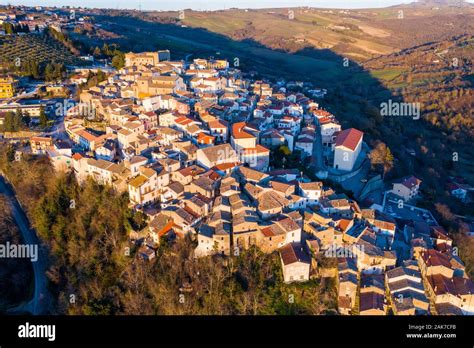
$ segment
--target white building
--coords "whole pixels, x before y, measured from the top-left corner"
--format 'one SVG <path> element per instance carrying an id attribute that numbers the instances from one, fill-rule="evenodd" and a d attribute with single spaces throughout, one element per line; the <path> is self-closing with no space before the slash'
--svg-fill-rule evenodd
<path id="1" fill-rule="evenodd" d="M 319 119 L 320 125 L 322 141 L 322 142 L 324 146 L 332 146 L 335 140 L 336 136 L 335 134 L 336 134 L 341 131 L 341 125 L 336 122 L 332 120 L 327 118 Z"/>
<path id="2" fill-rule="evenodd" d="M 291 243 L 284 246 L 279 250 L 283 273 L 284 281 L 285 283 L 298 282 L 303 282 L 309 280 L 310 268 L 310 258 L 305 252 L 301 243 Z"/>
<path id="3" fill-rule="evenodd" d="M 299 185 L 299 189 L 302 196 L 306 199 L 306 203 L 309 205 L 313 205 L 318 204 L 320 198 L 322 193 L 322 189 L 323 185 L 322 182 L 310 182 L 308 183 L 300 183 Z"/>
<path id="4" fill-rule="evenodd" d="M 334 154 L 334 168 L 341 170 L 348 171 L 352 171 L 353 168 L 356 162 L 361 150 L 363 138 L 363 132 L 353 128 L 349 128 L 339 133 L 336 139 L 335 149 Z"/>
<path id="5" fill-rule="evenodd" d="M 408 201 L 413 198 L 418 194 L 419 188 L 422 181 L 414 176 L 407 176 L 393 183 L 393 187 L 392 192 L 396 195 L 402 198 L 406 201 Z"/>

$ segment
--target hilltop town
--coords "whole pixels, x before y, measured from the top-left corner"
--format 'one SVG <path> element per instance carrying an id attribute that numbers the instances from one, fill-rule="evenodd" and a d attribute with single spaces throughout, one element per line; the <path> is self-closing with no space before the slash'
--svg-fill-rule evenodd
<path id="1" fill-rule="evenodd" d="M 364 142 L 364 133 L 354 128 L 342 129 L 336 116 L 321 108 L 317 102 L 301 92 L 292 92 L 286 82 L 272 83 L 247 77 L 225 60 L 196 58 L 190 62 L 172 59 L 169 50 L 127 54 L 123 68 L 106 75 L 102 82 L 81 90 L 77 99 L 55 104 L 47 110 L 59 121 L 49 136 L 32 136 L 28 147 L 17 148 L 16 157 L 27 153 L 48 157 L 57 172 L 73 172 L 79 184 L 90 178 L 119 192 L 128 192 L 130 209 L 146 214 L 147 225 L 144 229 L 130 231 L 130 243 L 138 248 L 135 256 L 147 262 L 157 262 L 156 250 L 162 241 L 190 238 L 197 242 L 193 257 L 198 258 L 219 254 L 232 258 L 253 245 L 265 253 L 279 253 L 284 282 L 304 282 L 316 277 L 336 277 L 338 312 L 342 314 L 379 315 L 470 314 L 474 312 L 474 285 L 467 275 L 452 240 L 429 211 L 413 206 L 423 182 L 414 176 L 399 178 L 383 195 L 383 201 L 363 208 L 360 202 L 327 182 L 341 183 L 355 178 L 358 185 L 366 186 L 367 157 L 370 150 Z M 88 71 L 83 70 L 68 78 L 72 84 L 87 78 Z M 329 266 L 320 265 L 321 258 L 335 261 Z"/>
<path id="2" fill-rule="evenodd" d="M 353 121 L 352 128 L 343 128 L 337 114 L 323 107 L 328 90 L 307 82 L 262 78 L 257 72 L 240 70 L 238 61 L 208 57 L 179 56 L 164 47 L 158 51 L 124 53 L 109 46 L 97 50 L 101 60 L 88 55 L 67 57 L 64 63 L 50 64 L 40 69 L 28 60 L 28 72 L 36 80 L 35 72 L 50 83 L 27 82 L 12 70 L 25 68 L 24 59 L 3 67 L 6 72 L 0 79 L 0 113 L 1 143 L 8 147 L 8 161 L 14 164 L 27 158 L 46 159 L 57 175 L 71 175 L 80 186 L 91 181 L 126 197 L 129 210 L 143 217 L 144 225 L 128 229 L 127 244 L 133 258 L 146 265 L 160 262 L 160 247 L 187 239 L 193 243 L 191 258 L 195 260 L 218 256 L 230 261 L 253 247 L 268 255 L 278 255 L 278 270 L 285 284 L 304 284 L 316 279 L 332 279 L 335 284 L 336 311 L 342 315 L 474 315 L 474 286 L 452 235 L 443 228 L 429 207 L 420 205 L 423 183 L 416 173 L 388 180 L 384 176 L 395 164 L 390 150 L 383 142 L 373 147 L 365 141 L 364 134 Z M 85 15 L 76 17 L 74 10 L 62 15 L 38 9 L 29 15 L 4 12 L 2 36 L 11 51 L 5 52 L 2 61 L 18 53 L 19 42 L 26 47 L 45 44 L 52 55 L 60 56 L 53 41 L 37 39 L 42 32 L 66 45 L 71 43 L 60 35 L 65 27 L 93 27 L 96 32 L 102 29 Z M 460 178 L 451 177 L 446 182 L 446 191 L 461 204 L 470 203 L 474 189 Z M 465 223 L 469 238 L 474 235 L 472 224 Z M 75 210 L 76 201 L 72 200 L 66 205 Z"/>

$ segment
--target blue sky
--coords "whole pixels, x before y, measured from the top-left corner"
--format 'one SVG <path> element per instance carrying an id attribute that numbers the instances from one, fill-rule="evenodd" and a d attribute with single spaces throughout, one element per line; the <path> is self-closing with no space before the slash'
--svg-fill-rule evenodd
<path id="1" fill-rule="evenodd" d="M 1 5 L 9 3 L 13 5 L 21 4 L 28 5 L 62 6 L 64 5 L 88 7 L 117 8 L 138 8 L 140 5 L 142 9 L 152 10 L 177 10 L 191 8 L 197 10 L 213 10 L 233 7 L 244 8 L 294 7 L 299 6 L 324 7 L 347 8 L 359 8 L 382 7 L 405 3 L 413 2 L 415 0 L 176 0 L 172 1 L 168 0 L 0 0 Z"/>

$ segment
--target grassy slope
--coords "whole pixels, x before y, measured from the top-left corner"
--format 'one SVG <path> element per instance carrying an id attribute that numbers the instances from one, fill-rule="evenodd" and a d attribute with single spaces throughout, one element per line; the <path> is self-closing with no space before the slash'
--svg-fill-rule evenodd
<path id="1" fill-rule="evenodd" d="M 341 13 L 337 10 L 332 10 L 309 9 L 292 9 L 294 16 L 293 20 L 289 19 L 288 9 L 256 10 L 247 11 L 233 9 L 228 11 L 206 12 L 185 11 L 185 17 L 181 22 L 186 25 L 198 28 L 204 28 L 210 31 L 230 36 L 235 38 L 236 31 L 245 29 L 250 23 L 254 30 L 251 34 L 253 39 L 264 44 L 271 44 L 273 39 L 277 37 L 292 40 L 299 37 L 303 37 L 316 48 L 334 48 L 336 53 L 346 56 L 359 56 L 359 61 L 381 54 L 388 54 L 404 48 L 424 43 L 430 40 L 444 39 L 452 35 L 457 35 L 473 29 L 473 17 L 474 13 L 472 9 L 443 8 L 438 11 L 403 6 L 384 9 L 358 10 Z M 158 13 L 159 17 L 177 17 L 177 13 L 165 13 Z M 336 26 L 345 26 L 350 29 L 341 30 Z M 341 42 L 348 43 L 341 47 Z M 404 18 L 398 19 L 402 13 Z M 417 34 L 413 35 L 416 30 Z"/>

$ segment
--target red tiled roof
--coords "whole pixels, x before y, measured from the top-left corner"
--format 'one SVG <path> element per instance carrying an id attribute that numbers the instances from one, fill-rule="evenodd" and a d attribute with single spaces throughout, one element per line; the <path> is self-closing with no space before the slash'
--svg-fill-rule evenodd
<path id="1" fill-rule="evenodd" d="M 336 146 L 343 146 L 354 151 L 361 140 L 362 140 L 363 136 L 363 132 L 360 131 L 354 128 L 350 128 L 340 132 L 337 136 L 336 141 Z"/>
<path id="2" fill-rule="evenodd" d="M 360 303 L 359 307 L 361 312 L 373 309 L 384 310 L 384 295 L 374 292 L 370 291 L 372 292 L 368 292 L 362 293 L 360 295 Z"/>
<path id="3" fill-rule="evenodd" d="M 254 148 L 248 148 L 243 150 L 242 152 L 244 155 L 251 154 L 259 154 L 268 153 L 271 151 L 265 147 L 261 145 L 257 144 L 258 145 Z"/>
<path id="4" fill-rule="evenodd" d="M 41 142 L 52 142 L 52 138 L 48 137 L 31 137 L 30 141 Z"/>
<path id="5" fill-rule="evenodd" d="M 402 178 L 400 181 L 401 184 L 410 189 L 414 187 L 419 185 L 422 181 L 419 179 L 413 176 L 409 176 Z"/>
<path id="6" fill-rule="evenodd" d="M 79 153 L 76 153 L 71 157 L 75 160 L 79 160 L 84 157 Z"/>
<path id="7" fill-rule="evenodd" d="M 296 262 L 300 262 L 309 263 L 310 261 L 308 256 L 303 250 L 301 243 L 290 243 L 280 248 L 280 255 L 284 265 L 287 265 L 292 264 Z"/>
<path id="8" fill-rule="evenodd" d="M 228 169 L 233 168 L 241 164 L 238 162 L 232 162 L 230 163 L 225 163 L 219 164 L 211 168 L 211 169 L 215 170 L 219 170 L 224 171 Z"/>
<path id="9" fill-rule="evenodd" d="M 245 122 L 239 122 L 232 125 L 232 136 L 236 139 L 253 138 L 255 137 L 251 134 L 245 131 L 244 128 L 246 126 Z"/>
<path id="10" fill-rule="evenodd" d="M 451 264 L 447 256 L 433 249 L 429 249 L 426 251 L 421 255 L 423 260 L 427 267 L 442 266 L 444 266 L 448 268 L 451 268 Z"/>
<path id="11" fill-rule="evenodd" d="M 208 125 L 210 129 L 227 129 L 227 122 L 223 120 L 214 120 L 209 122 Z"/>
<path id="12" fill-rule="evenodd" d="M 221 178 L 221 177 L 218 173 L 211 169 L 205 173 L 201 176 L 205 177 L 203 176 L 207 177 L 213 181 L 215 181 Z"/>
<path id="13" fill-rule="evenodd" d="M 194 166 L 191 166 L 180 169 L 179 171 L 178 171 L 181 175 L 186 177 L 187 176 L 191 175 L 194 176 L 204 172 L 204 169 L 202 169 L 199 167 Z"/>
<path id="14" fill-rule="evenodd" d="M 202 133 L 199 133 L 197 137 L 197 141 L 200 143 L 211 144 L 215 143 L 214 142 L 215 137 L 205 133 L 201 132 Z"/>
<path id="15" fill-rule="evenodd" d="M 346 230 L 352 221 L 353 220 L 346 219 L 342 219 L 340 220 L 339 220 L 337 225 L 342 231 L 346 231 Z"/>
<path id="16" fill-rule="evenodd" d="M 265 237 L 269 237 L 274 236 L 274 232 L 272 231 L 271 226 L 263 228 L 262 227 L 261 231 Z"/>
<path id="17" fill-rule="evenodd" d="M 84 130 L 81 130 L 77 132 L 78 135 L 83 138 L 90 142 L 91 141 L 93 141 L 97 140 L 97 137 L 90 133 Z"/>
<path id="18" fill-rule="evenodd" d="M 349 296 L 339 296 L 338 301 L 338 306 L 339 308 L 343 308 L 350 309 L 351 308 L 352 300 Z"/>
<path id="19" fill-rule="evenodd" d="M 429 283 L 435 294 L 436 295 L 440 295 L 448 293 L 455 295 L 457 295 L 456 287 L 453 280 L 444 276 L 441 274 L 434 274 L 426 277 Z"/>
<path id="20" fill-rule="evenodd" d="M 176 118 L 175 121 L 177 124 L 186 125 L 187 125 L 193 121 L 188 118 L 183 116 Z"/>
<path id="21" fill-rule="evenodd" d="M 319 123 L 322 125 L 328 123 L 333 122 L 334 121 L 330 118 L 328 117 L 324 117 L 319 119 Z"/>
<path id="22" fill-rule="evenodd" d="M 333 115 L 329 112 L 325 110 L 319 109 L 313 111 L 315 115 L 324 116 L 331 116 Z"/>

